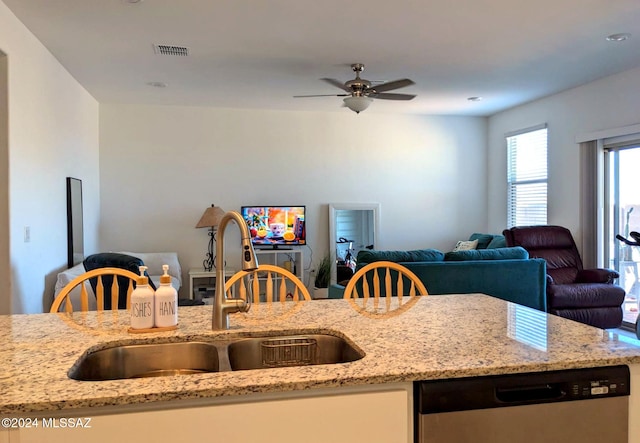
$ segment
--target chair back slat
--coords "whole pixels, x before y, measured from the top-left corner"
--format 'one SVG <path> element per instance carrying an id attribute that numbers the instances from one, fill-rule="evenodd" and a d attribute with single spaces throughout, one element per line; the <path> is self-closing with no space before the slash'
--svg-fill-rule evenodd
<path id="1" fill-rule="evenodd" d="M 280 280 L 278 291 L 278 297 L 280 301 L 281 302 L 282 302 L 286 301 L 287 291 L 286 283 L 283 278 Z"/>
<path id="2" fill-rule="evenodd" d="M 393 294 L 394 292 L 392 288 L 392 281 L 390 269 L 387 268 L 385 273 L 385 293 L 388 294 Z M 389 311 L 391 307 L 391 297 L 385 297 L 385 306 L 387 311 Z M 398 278 L 398 282 L 402 282 L 402 278 Z M 400 294 L 402 293 L 398 293 L 396 290 L 396 294 Z"/>
<path id="3" fill-rule="evenodd" d="M 119 288 L 118 279 L 114 277 L 111 287 L 111 306 L 118 306 L 119 292 Z"/>
<path id="4" fill-rule="evenodd" d="M 102 279 L 102 278 L 101 274 L 97 279 L 96 292 L 97 306 L 97 310 L 100 311 L 104 310 L 104 287 Z"/>
<path id="5" fill-rule="evenodd" d="M 257 303 L 256 304 L 260 302 L 260 284 L 259 279 L 255 278 L 251 281 L 253 303 Z M 241 279 L 244 280 L 244 278 Z"/>
<path id="6" fill-rule="evenodd" d="M 367 279 L 364 279 L 363 282 L 362 289 L 363 293 L 363 297 L 365 301 L 365 303 L 366 305 L 370 296 L 369 285 L 369 284 Z"/>
<path id="7" fill-rule="evenodd" d="M 80 308 L 82 312 L 85 312 L 89 310 L 88 291 L 87 292 L 86 286 L 87 282 L 85 281 L 81 283 L 81 295 L 80 300 L 81 304 L 81 308 Z M 67 299 L 66 305 L 69 305 L 69 311 L 67 312 L 72 312 L 71 302 Z"/>
<path id="8" fill-rule="evenodd" d="M 272 274 L 268 270 L 265 282 L 266 288 L 266 302 L 270 303 L 273 302 L 273 286 Z"/>
<path id="9" fill-rule="evenodd" d="M 377 267 L 375 270 L 374 268 L 374 275 L 373 282 L 374 294 L 373 294 L 375 298 L 379 298 L 381 294 L 380 280 L 379 275 Z"/>
<path id="10" fill-rule="evenodd" d="M 401 305 L 403 301 L 404 295 L 405 297 L 404 288 L 404 279 L 402 278 L 398 278 L 397 283 L 397 290 L 396 292 L 399 304 Z M 411 296 L 411 289 L 413 286 L 412 283 L 408 295 Z"/>

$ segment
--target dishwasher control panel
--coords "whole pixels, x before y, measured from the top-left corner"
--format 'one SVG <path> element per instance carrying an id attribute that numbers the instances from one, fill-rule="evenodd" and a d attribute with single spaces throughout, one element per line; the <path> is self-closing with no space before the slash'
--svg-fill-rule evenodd
<path id="1" fill-rule="evenodd" d="M 621 395 L 629 395 L 629 381 L 623 376 L 619 375 L 619 376 L 612 375 L 608 377 L 592 379 L 587 379 L 574 382 L 571 386 L 570 396 L 575 399 L 607 396 L 616 394 Z"/>

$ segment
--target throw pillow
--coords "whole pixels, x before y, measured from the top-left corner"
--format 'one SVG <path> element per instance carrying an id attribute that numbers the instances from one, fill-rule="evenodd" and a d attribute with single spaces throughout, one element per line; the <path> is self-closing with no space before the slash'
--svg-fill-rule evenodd
<path id="1" fill-rule="evenodd" d="M 455 246 L 452 252 L 464 251 L 469 250 L 474 250 L 476 249 L 478 244 L 478 239 L 471 241 L 458 241 Z"/>
<path id="2" fill-rule="evenodd" d="M 487 249 L 503 248 L 507 247 L 506 240 L 504 236 L 502 235 L 495 235 L 493 239 L 493 240 L 488 244 Z"/>
<path id="3" fill-rule="evenodd" d="M 486 249 L 490 243 L 494 238 L 494 235 L 490 234 L 474 233 L 469 237 L 468 241 L 478 240 L 478 244 L 476 248 L 477 249 Z"/>

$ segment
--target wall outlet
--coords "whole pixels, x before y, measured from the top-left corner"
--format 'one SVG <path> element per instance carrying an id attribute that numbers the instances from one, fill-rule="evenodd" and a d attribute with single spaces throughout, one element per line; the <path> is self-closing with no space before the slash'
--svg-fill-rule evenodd
<path id="1" fill-rule="evenodd" d="M 25 226 L 24 229 L 24 242 L 26 243 L 30 242 L 30 226 Z"/>

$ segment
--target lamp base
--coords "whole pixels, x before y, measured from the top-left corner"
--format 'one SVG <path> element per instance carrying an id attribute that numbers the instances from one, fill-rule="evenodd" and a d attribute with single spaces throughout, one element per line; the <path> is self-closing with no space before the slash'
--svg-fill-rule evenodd
<path id="1" fill-rule="evenodd" d="M 215 266 L 214 242 L 215 238 L 215 232 L 212 227 L 209 232 L 210 239 L 208 245 L 208 251 L 205 260 L 203 261 L 203 265 L 204 271 L 211 272 Z"/>

